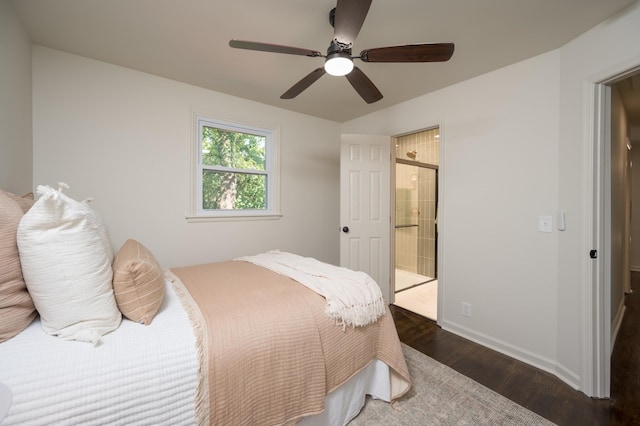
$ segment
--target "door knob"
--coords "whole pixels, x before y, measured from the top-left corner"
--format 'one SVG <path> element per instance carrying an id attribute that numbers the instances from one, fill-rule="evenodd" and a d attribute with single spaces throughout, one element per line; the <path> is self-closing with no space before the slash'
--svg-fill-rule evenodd
<path id="1" fill-rule="evenodd" d="M 342 228 L 342 232 L 347 233 L 349 233 L 349 227 L 345 226 Z"/>

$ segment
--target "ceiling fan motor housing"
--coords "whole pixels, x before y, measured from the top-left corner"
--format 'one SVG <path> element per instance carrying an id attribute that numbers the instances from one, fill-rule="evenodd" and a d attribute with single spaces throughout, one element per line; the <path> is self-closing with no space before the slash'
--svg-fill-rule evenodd
<path id="1" fill-rule="evenodd" d="M 350 45 L 343 44 L 338 41 L 334 39 L 331 43 L 327 50 L 327 59 L 334 55 L 339 54 L 343 54 L 340 56 L 345 56 L 345 55 L 350 57 L 352 52 Z"/>

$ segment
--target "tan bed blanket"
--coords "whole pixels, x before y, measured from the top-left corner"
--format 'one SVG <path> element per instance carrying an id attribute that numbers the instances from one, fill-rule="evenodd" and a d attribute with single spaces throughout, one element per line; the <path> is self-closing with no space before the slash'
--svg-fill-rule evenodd
<path id="1" fill-rule="evenodd" d="M 321 412 L 324 408 L 325 396 L 377 358 L 388 364 L 391 371 L 392 399 L 396 399 L 409 390 L 410 378 L 394 323 L 389 312 L 372 325 L 346 329 L 332 324 L 326 315 L 324 298 L 295 281 L 254 264 L 238 261 L 230 261 L 170 269 L 168 274 L 190 313 L 201 347 L 201 382 L 198 394 L 200 417 L 203 424 L 228 425 L 277 425 Z"/>

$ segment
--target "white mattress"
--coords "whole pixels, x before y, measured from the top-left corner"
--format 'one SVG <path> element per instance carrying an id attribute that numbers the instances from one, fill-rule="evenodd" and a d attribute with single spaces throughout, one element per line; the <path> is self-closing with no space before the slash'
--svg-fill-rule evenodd
<path id="1" fill-rule="evenodd" d="M 21 333 L 0 345 L 0 382 L 8 386 L 13 395 L 13 401 L 2 425 L 151 425 L 192 425 L 196 422 L 194 401 L 198 369 L 194 335 L 188 317 L 171 285 L 167 284 L 164 303 L 151 325 L 146 326 L 124 319 L 119 328 L 103 337 L 101 344 L 96 347 L 84 342 L 67 341 L 45 334 L 38 319 Z"/>

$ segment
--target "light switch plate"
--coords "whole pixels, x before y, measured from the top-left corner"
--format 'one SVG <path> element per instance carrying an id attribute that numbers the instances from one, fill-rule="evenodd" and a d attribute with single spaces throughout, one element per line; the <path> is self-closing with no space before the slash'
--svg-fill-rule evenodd
<path id="1" fill-rule="evenodd" d="M 538 230 L 541 232 L 552 232 L 552 216 L 548 215 L 543 215 L 539 216 L 539 223 Z"/>

